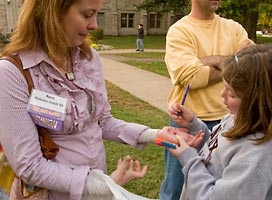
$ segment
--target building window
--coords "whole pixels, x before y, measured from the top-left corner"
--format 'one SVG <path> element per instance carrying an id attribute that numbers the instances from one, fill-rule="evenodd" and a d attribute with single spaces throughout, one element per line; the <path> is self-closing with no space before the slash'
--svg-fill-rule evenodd
<path id="1" fill-rule="evenodd" d="M 150 14 L 149 17 L 149 28 L 161 28 L 162 20 L 162 15 L 160 14 Z"/>
<path id="2" fill-rule="evenodd" d="M 121 28 L 133 28 L 134 26 L 134 13 L 121 13 Z"/>
<path id="3" fill-rule="evenodd" d="M 184 16 L 185 15 L 179 14 L 174 15 L 176 16 L 171 16 L 171 22 L 169 23 L 173 24 Z"/>
<path id="4" fill-rule="evenodd" d="M 103 13 L 98 13 L 97 17 L 97 21 L 98 27 L 104 27 L 105 23 L 105 14 Z"/>

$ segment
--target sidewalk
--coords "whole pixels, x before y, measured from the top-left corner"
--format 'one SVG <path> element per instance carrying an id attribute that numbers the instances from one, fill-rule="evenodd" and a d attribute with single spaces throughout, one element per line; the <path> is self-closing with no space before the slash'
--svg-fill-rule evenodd
<path id="1" fill-rule="evenodd" d="M 117 50 L 113 50 L 103 51 L 99 52 L 103 66 L 104 75 L 106 80 L 116 85 L 122 89 L 143 100 L 165 112 L 168 113 L 167 98 L 169 92 L 171 87 L 171 83 L 170 79 L 164 76 L 160 75 L 128 65 L 128 64 L 123 63 L 110 59 L 106 58 L 103 54 L 116 53 L 131 52 L 135 53 L 135 49 L 127 49 L 123 50 L 119 49 Z M 148 49 L 144 52 L 158 52 L 163 50 L 150 50 Z"/>

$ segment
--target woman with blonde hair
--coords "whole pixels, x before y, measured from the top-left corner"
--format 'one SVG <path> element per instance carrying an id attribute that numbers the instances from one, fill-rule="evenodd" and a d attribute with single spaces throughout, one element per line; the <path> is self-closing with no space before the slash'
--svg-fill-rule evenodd
<path id="1" fill-rule="evenodd" d="M 154 143 L 156 137 L 164 137 L 177 141 L 171 133 L 181 131 L 170 127 L 159 130 L 135 123 L 129 123 L 112 117 L 107 97 L 101 63 L 97 52 L 89 46 L 86 40 L 90 31 L 97 29 L 97 14 L 102 5 L 103 0 L 25 0 L 23 4 L 19 18 L 10 42 L 2 53 L 3 57 L 14 55 L 20 59 L 24 69 L 29 71 L 35 87 L 30 94 L 26 80 L 14 64 L 6 60 L 0 60 L 0 141 L 9 162 L 18 177 L 25 183 L 48 190 L 48 199 L 67 200 L 75 200 L 94 195 L 103 199 L 107 197 L 113 198 L 113 191 L 108 187 L 108 183 L 123 185 L 128 181 L 135 178 L 141 178 L 145 175 L 147 168 L 141 168 L 138 161 L 133 161 L 129 156 L 118 162 L 117 170 L 109 177 L 105 179 L 106 167 L 106 157 L 103 140 L 110 140 L 142 148 L 148 143 Z M 45 126 L 51 137 L 59 149 L 58 154 L 49 161 L 42 156 L 38 135 L 37 125 Z M 53 117 L 58 116 L 57 120 L 52 122 Z"/>

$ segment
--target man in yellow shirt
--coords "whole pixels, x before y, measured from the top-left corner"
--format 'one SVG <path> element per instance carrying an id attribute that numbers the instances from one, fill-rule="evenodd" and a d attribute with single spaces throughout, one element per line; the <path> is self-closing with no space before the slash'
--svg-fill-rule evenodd
<path id="1" fill-rule="evenodd" d="M 172 87 L 168 97 L 168 103 L 169 107 L 173 102 L 181 102 L 184 91 L 187 85 L 190 84 L 190 89 L 184 105 L 194 112 L 196 116 L 204 121 L 211 130 L 214 125 L 220 122 L 221 118 L 228 112 L 220 97 L 220 93 L 223 88 L 221 63 L 227 58 L 246 46 L 254 44 L 248 37 L 247 33 L 243 27 L 238 23 L 232 20 L 223 18 L 214 13 L 219 8 L 220 0 L 192 0 L 191 8 L 191 12 L 170 27 L 166 39 L 166 51 L 165 60 L 172 82 Z M 160 200 L 178 200 L 180 196 L 183 184 L 183 176 L 180 163 L 166 150 L 165 153 L 165 178 L 161 187 L 160 196 Z M 172 120 L 169 125 L 177 126 Z"/>

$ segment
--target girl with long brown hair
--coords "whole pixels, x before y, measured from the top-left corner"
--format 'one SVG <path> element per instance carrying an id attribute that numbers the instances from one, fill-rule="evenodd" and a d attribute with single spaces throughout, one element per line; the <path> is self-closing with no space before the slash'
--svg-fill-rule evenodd
<path id="1" fill-rule="evenodd" d="M 182 169 L 185 176 L 185 185 L 181 199 L 184 200 L 190 199 L 191 200 L 207 199 L 220 200 L 239 199 L 248 200 L 268 200 L 272 199 L 272 173 L 271 168 L 272 156 L 271 152 L 272 148 L 272 44 L 261 44 L 248 47 L 240 51 L 235 55 L 230 57 L 224 62 L 223 67 L 224 88 L 221 93 L 222 100 L 228 109 L 230 113 L 223 118 L 220 124 L 215 127 L 211 133 L 203 123 L 193 115 L 193 113 L 183 106 L 175 103 L 171 106 L 170 111 L 171 117 L 181 126 L 189 128 L 192 134 L 197 130 L 203 130 L 205 134 L 198 138 L 201 142 L 197 149 L 188 146 L 190 143 L 184 141 L 183 137 L 178 137 L 180 146 L 176 149 L 167 149 L 179 160 L 183 167 Z M 181 116 L 176 114 L 181 111 Z"/>

